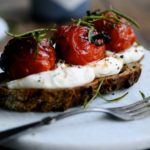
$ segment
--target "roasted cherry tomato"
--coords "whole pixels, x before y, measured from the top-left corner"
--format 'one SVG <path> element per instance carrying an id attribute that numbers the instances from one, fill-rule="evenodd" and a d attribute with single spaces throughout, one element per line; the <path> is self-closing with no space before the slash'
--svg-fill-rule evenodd
<path id="1" fill-rule="evenodd" d="M 101 31 L 110 32 L 111 30 L 112 29 L 113 29 L 116 22 L 115 21 L 113 18 L 116 17 L 114 18 L 118 17 L 114 14 L 115 13 L 109 12 L 106 13 L 102 15 L 106 18 L 104 19 L 100 19 L 93 22 L 96 29 L 101 32 Z"/>
<path id="2" fill-rule="evenodd" d="M 66 63 L 77 65 L 84 65 L 88 63 L 96 60 L 101 59 L 105 57 L 105 46 L 102 39 L 98 39 L 97 41 L 98 45 L 97 45 L 93 42 L 89 41 L 88 36 L 89 32 L 89 28 L 81 26 L 73 25 L 69 25 L 71 26 L 63 26 L 59 27 L 55 35 L 56 39 L 56 52 L 59 58 L 60 58 L 66 61 Z"/>
<path id="3" fill-rule="evenodd" d="M 38 42 L 32 37 L 23 37 L 21 38 L 14 38 L 8 42 L 7 46 L 6 46 L 4 51 L 0 59 L 0 67 L 13 79 L 21 78 L 31 74 L 38 73 L 40 72 L 49 70 L 54 68 L 55 66 L 55 62 L 56 56 L 55 58 L 55 53 L 54 49 L 49 42 L 48 39 L 44 39 L 39 42 Z"/>
<path id="4" fill-rule="evenodd" d="M 109 47 L 110 47 L 110 49 L 116 52 L 117 52 L 123 51 L 128 48 L 136 41 L 136 37 L 134 32 L 131 26 L 126 24 L 120 23 L 122 24 L 118 24 L 111 30 L 110 34 L 109 32 L 111 38 L 110 43 L 106 46 Z"/>
<path id="5" fill-rule="evenodd" d="M 111 39 L 109 44 L 106 44 L 106 49 L 108 49 L 117 52 L 123 51 L 131 46 L 136 40 L 136 36 L 133 29 L 129 23 L 123 18 L 117 18 L 121 21 L 117 22 L 115 18 L 117 17 L 116 15 L 110 12 L 103 15 L 108 19 L 103 19 L 97 20 L 94 22 L 95 28 L 100 32 L 104 31 L 110 36 L 110 40 Z"/>

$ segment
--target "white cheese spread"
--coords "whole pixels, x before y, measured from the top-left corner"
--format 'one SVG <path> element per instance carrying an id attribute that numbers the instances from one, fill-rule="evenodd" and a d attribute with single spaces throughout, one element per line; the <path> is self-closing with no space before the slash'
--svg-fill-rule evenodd
<path id="1" fill-rule="evenodd" d="M 111 56 L 113 57 L 122 59 L 123 63 L 126 64 L 133 62 L 138 61 L 144 56 L 144 47 L 142 46 L 140 46 L 136 44 L 134 44 L 134 45 L 122 52 L 116 53 L 109 51 L 107 51 L 107 56 Z"/>
<path id="2" fill-rule="evenodd" d="M 28 76 L 23 78 L 8 82 L 7 83 L 7 87 L 11 89 L 22 88 L 41 88 L 50 89 L 63 88 L 67 88 L 79 86 L 92 82 L 96 77 L 108 76 L 110 75 L 119 73 L 122 68 L 123 64 L 121 60 L 112 57 L 108 57 L 106 58 L 96 62 L 90 63 L 88 65 L 82 66 L 69 66 L 63 63 L 59 63 L 57 68 L 55 70 L 43 72 L 31 75 Z"/>
<path id="3" fill-rule="evenodd" d="M 92 81 L 95 79 L 95 74 L 93 69 L 89 67 L 79 67 L 75 66 L 77 67 L 67 67 L 63 68 L 59 67 L 57 69 L 50 71 L 43 72 L 31 75 L 28 76 L 23 78 L 8 82 L 7 83 L 8 88 L 12 89 L 21 88 L 43 88 L 48 89 L 65 88 L 74 87 L 83 85 Z"/>
<path id="4" fill-rule="evenodd" d="M 123 66 L 123 61 L 121 59 L 117 59 L 112 57 L 107 57 L 103 59 L 102 60 L 90 63 L 86 66 L 88 66 L 92 67 L 94 70 L 96 78 L 97 77 L 102 77 L 112 75 L 118 74 L 121 70 Z"/>
<path id="5" fill-rule="evenodd" d="M 39 73 L 31 75 L 28 76 L 23 78 L 12 81 L 6 83 L 8 88 L 12 89 L 23 88 L 43 88 L 48 89 L 65 88 L 69 88 L 79 86 L 92 82 L 95 78 L 107 76 L 117 74 L 122 70 L 123 64 L 125 64 L 140 60 L 144 55 L 144 51 L 143 53 L 144 48 L 135 44 L 134 45 L 122 52 L 118 53 L 107 51 L 107 57 L 101 60 L 97 61 L 95 61 L 84 66 L 69 66 L 66 64 L 62 63 L 58 63 L 57 65 L 58 67 L 54 70 Z"/>

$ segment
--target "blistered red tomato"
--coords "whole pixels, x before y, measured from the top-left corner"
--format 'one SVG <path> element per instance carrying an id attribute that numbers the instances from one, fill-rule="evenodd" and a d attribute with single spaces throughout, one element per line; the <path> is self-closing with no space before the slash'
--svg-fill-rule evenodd
<path id="1" fill-rule="evenodd" d="M 127 22 L 124 18 L 119 18 L 120 20 L 121 21 L 117 23 L 115 19 L 113 19 L 114 16 L 114 18 L 118 17 L 114 14 L 109 12 L 110 13 L 106 13 L 105 15 L 107 19 L 103 19 L 95 21 L 94 24 L 95 27 L 99 32 L 104 31 L 110 36 L 110 40 L 111 39 L 109 44 L 106 44 L 106 49 L 108 49 L 117 52 L 123 51 L 131 46 L 136 40 L 136 36 L 132 27 Z"/>
<path id="2" fill-rule="evenodd" d="M 55 53 L 54 49 L 49 42 L 48 39 L 44 39 L 39 42 L 38 42 L 32 37 L 24 37 L 22 38 L 14 38 L 11 40 L 9 42 L 5 48 L 0 60 L 0 65 L 3 70 L 13 79 L 21 78 L 31 74 L 38 73 L 44 71 L 46 71 L 54 68 L 55 66 L 55 62 L 56 56 L 55 58 Z"/>
<path id="3" fill-rule="evenodd" d="M 100 19 L 93 22 L 96 29 L 101 32 L 101 31 L 110 32 L 112 28 L 113 29 L 114 28 L 115 20 L 112 18 L 116 17 L 115 18 L 117 17 L 114 13 L 110 12 L 106 12 L 108 13 L 103 14 L 103 17 L 105 17 L 105 19 Z"/>
<path id="4" fill-rule="evenodd" d="M 105 46 L 103 43 L 102 39 L 100 39 L 97 41 L 103 44 L 99 45 L 96 45 L 93 43 L 89 41 L 88 36 L 89 30 L 87 27 L 72 25 L 68 26 L 63 26 L 59 27 L 55 35 L 56 35 L 56 50 L 58 57 L 64 60 L 65 60 L 66 63 L 77 65 L 84 65 L 88 63 L 96 60 L 101 59 L 105 57 Z"/>
<path id="5" fill-rule="evenodd" d="M 126 24 L 120 23 L 122 24 L 118 24 L 111 30 L 110 34 L 109 32 L 111 38 L 110 43 L 106 46 L 109 47 L 110 47 L 110 49 L 116 52 L 124 51 L 126 49 L 133 45 L 133 44 L 136 40 L 136 37 L 134 32 L 131 26 Z"/>

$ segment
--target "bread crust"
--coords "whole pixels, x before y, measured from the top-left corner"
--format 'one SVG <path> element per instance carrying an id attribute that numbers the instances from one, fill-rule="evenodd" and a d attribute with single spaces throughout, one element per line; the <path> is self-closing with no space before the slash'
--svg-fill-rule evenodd
<path id="1" fill-rule="evenodd" d="M 86 97 L 89 96 L 89 100 L 92 97 L 102 80 L 104 82 L 103 83 L 100 89 L 100 93 L 104 94 L 105 93 L 109 93 L 123 88 L 127 88 L 131 86 L 138 81 L 139 78 L 141 73 L 141 67 L 140 63 L 136 62 L 128 64 L 124 66 L 122 70 L 119 74 L 101 78 L 96 79 L 92 82 L 88 84 L 78 87 L 73 88 L 55 89 L 10 89 L 2 87 L 0 89 L 0 107 L 13 110 L 20 111 L 28 111 L 26 112 L 35 111 L 41 112 L 56 111 L 62 111 L 74 106 L 83 105 Z M 5 76 L 1 74 L 0 79 L 2 81 L 7 80 Z"/>

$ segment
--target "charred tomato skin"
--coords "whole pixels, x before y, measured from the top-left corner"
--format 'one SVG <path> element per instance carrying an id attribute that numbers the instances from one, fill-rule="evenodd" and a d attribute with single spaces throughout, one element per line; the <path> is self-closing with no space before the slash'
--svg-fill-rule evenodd
<path id="1" fill-rule="evenodd" d="M 120 22 L 116 23 L 114 19 L 113 21 L 113 17 L 117 17 L 115 14 L 108 12 L 110 13 L 103 14 L 107 17 L 112 17 L 109 21 L 109 18 L 108 20 L 100 19 L 102 20 L 97 20 L 93 22 L 96 29 L 100 32 L 104 31 L 110 36 L 110 40 L 111 39 L 109 44 L 106 44 L 106 48 L 107 50 L 111 50 L 116 52 L 120 52 L 123 51 L 133 45 L 133 44 L 136 40 L 136 36 L 134 31 L 131 25 L 123 18 L 119 18 L 120 20 Z"/>
<path id="2" fill-rule="evenodd" d="M 133 44 L 136 40 L 136 36 L 133 29 L 130 25 L 124 24 L 118 24 L 111 30 L 110 35 L 111 39 L 109 44 L 106 46 L 116 52 L 120 52 L 125 50 L 131 46 L 133 45 Z"/>
<path id="3" fill-rule="evenodd" d="M 55 66 L 55 60 L 56 58 L 54 49 L 49 42 L 48 39 L 44 39 L 39 42 L 38 42 L 32 37 L 26 37 L 24 38 L 14 38 L 9 41 L 4 50 L 4 51 L 1 56 L 0 61 L 0 66 L 4 72 L 8 74 L 10 78 L 15 79 L 21 78 L 32 74 L 53 69 Z"/>
<path id="4" fill-rule="evenodd" d="M 109 18 L 111 19 L 103 19 L 97 20 L 93 22 L 94 26 L 99 32 L 104 31 L 109 33 L 114 27 L 115 21 L 113 18 L 114 17 L 117 17 L 114 13 L 110 12 L 108 12 L 104 14 L 104 16 Z M 110 18 L 111 16 L 112 18 Z"/>
<path id="5" fill-rule="evenodd" d="M 57 34 L 56 41 L 56 50 L 58 58 L 65 60 L 65 62 L 70 64 L 77 65 L 85 65 L 90 62 L 100 59 L 104 58 L 105 56 L 105 45 L 103 44 L 99 46 L 98 46 L 93 43 L 89 42 L 88 37 L 88 33 L 89 29 L 86 27 L 74 25 L 69 25 L 71 26 L 62 26 L 57 29 L 56 36 Z"/>

